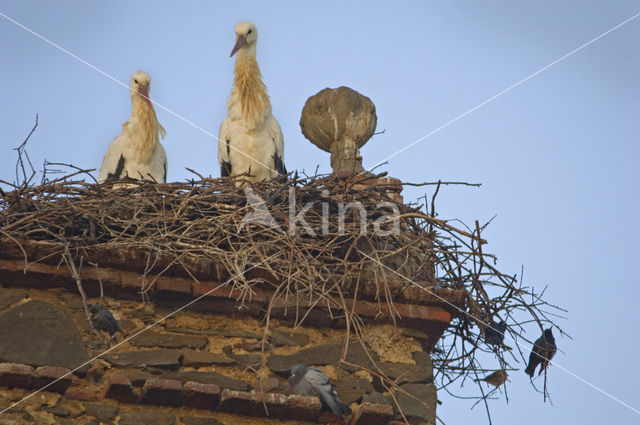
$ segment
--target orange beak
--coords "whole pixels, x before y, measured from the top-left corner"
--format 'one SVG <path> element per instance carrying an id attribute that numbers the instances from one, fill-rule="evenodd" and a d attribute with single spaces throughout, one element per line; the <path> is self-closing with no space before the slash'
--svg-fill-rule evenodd
<path id="1" fill-rule="evenodd" d="M 148 86 L 146 85 L 141 85 L 138 90 L 138 94 L 143 97 L 143 98 L 151 109 L 152 105 L 148 94 Z"/>
<path id="2" fill-rule="evenodd" d="M 235 45 L 231 52 L 230 57 L 232 57 L 236 52 L 247 44 L 247 41 L 244 35 L 239 35 L 238 37 Z"/>

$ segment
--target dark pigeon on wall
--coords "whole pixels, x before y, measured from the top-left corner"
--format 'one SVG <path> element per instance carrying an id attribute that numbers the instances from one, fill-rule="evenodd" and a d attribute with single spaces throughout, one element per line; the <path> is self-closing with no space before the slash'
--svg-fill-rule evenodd
<path id="1" fill-rule="evenodd" d="M 107 308 L 102 305 L 98 303 L 91 306 L 90 311 L 90 317 L 92 324 L 95 329 L 99 331 L 106 332 L 112 337 L 116 334 L 117 330 L 121 332 L 120 326 L 112 314 Z"/>
<path id="2" fill-rule="evenodd" d="M 539 375 L 544 371 L 555 354 L 557 349 L 551 327 L 550 329 L 545 329 L 542 335 L 534 344 L 530 355 L 529 362 L 525 370 L 525 372 L 532 378 L 538 365 L 541 365 Z"/>
<path id="3" fill-rule="evenodd" d="M 289 386 L 294 394 L 319 397 L 322 402 L 345 423 L 344 416 L 351 414 L 350 408 L 341 402 L 334 388 L 331 384 L 328 377 L 324 373 L 318 369 L 304 364 L 297 364 L 292 368 L 289 380 Z"/>

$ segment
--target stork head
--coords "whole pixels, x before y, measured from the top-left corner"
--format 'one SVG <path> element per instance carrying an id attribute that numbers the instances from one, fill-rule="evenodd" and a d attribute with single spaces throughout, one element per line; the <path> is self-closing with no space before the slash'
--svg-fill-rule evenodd
<path id="1" fill-rule="evenodd" d="M 130 81 L 130 89 L 132 97 L 138 95 L 146 102 L 149 107 L 152 107 L 149 97 L 150 80 L 151 80 L 150 76 L 146 72 L 142 71 L 137 71 L 132 74 Z"/>
<path id="2" fill-rule="evenodd" d="M 243 48 L 251 46 L 255 46 L 258 36 L 257 31 L 257 27 L 252 22 L 244 21 L 237 24 L 235 28 L 236 38 L 236 42 L 234 47 L 231 52 L 230 57 Z"/>

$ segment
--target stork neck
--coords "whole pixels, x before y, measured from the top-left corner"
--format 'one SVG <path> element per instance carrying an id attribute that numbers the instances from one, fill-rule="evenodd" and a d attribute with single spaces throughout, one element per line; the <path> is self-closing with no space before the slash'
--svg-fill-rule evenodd
<path id="1" fill-rule="evenodd" d="M 243 118 L 248 122 L 256 126 L 263 122 L 271 110 L 270 100 L 266 90 L 256 58 L 255 49 L 255 44 L 241 49 L 237 54 L 235 69 L 234 85 L 232 91 L 230 102 L 239 102 Z"/>
<path id="2" fill-rule="evenodd" d="M 159 124 L 153 107 L 149 106 L 145 100 L 137 94 L 132 94 L 132 109 L 130 119 L 124 125 L 132 133 L 132 138 L 135 142 L 134 148 L 137 154 L 142 161 L 148 161 L 153 153 L 159 140 L 160 124 Z"/>

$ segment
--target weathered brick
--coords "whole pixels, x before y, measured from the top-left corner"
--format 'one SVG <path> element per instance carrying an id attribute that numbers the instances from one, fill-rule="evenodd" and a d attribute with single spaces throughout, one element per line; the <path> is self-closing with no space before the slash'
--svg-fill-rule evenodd
<path id="1" fill-rule="evenodd" d="M 120 418 L 119 425 L 174 425 L 176 420 L 175 416 L 159 410 L 153 410 L 148 407 L 142 410 L 135 410 L 121 409 L 118 415 Z"/>
<path id="2" fill-rule="evenodd" d="M 285 414 L 287 407 L 287 396 L 283 394 L 266 393 L 259 396 L 246 392 L 241 391 L 223 390 L 220 400 L 218 410 L 231 413 L 239 413 L 250 416 L 265 417 L 282 418 Z"/>
<path id="3" fill-rule="evenodd" d="M 86 414 L 94 417 L 101 422 L 109 423 L 114 419 L 117 412 L 118 412 L 118 407 L 104 404 L 90 403 L 85 403 L 84 405 Z"/>
<path id="4" fill-rule="evenodd" d="M 155 282 L 157 296 L 167 298 L 181 298 L 190 297 L 192 293 L 192 281 L 188 279 L 172 277 L 174 278 L 160 277 Z"/>
<path id="5" fill-rule="evenodd" d="M 218 410 L 223 412 L 236 413 L 241 412 L 245 413 L 251 411 L 255 404 L 255 396 L 248 392 L 224 389 L 221 394 Z"/>
<path id="6" fill-rule="evenodd" d="M 397 384 L 408 383 L 433 382 L 433 369 L 424 367 L 418 365 L 410 364 L 383 362 L 380 366 L 385 376 L 393 380 Z"/>
<path id="7" fill-rule="evenodd" d="M 140 347 L 152 347 L 175 348 L 195 348 L 200 349 L 205 347 L 208 341 L 205 337 L 190 335 L 182 335 L 158 332 L 152 330 L 146 331 L 131 339 L 130 341 L 132 345 Z"/>
<path id="8" fill-rule="evenodd" d="M 257 394 L 262 393 L 267 393 L 271 392 L 278 393 L 285 393 L 288 387 L 287 384 L 283 384 L 278 378 L 273 377 L 259 378 L 254 385 Z"/>
<path id="9" fill-rule="evenodd" d="M 101 364 L 96 364 L 91 366 L 90 366 L 86 373 L 85 377 L 97 382 L 104 374 L 105 370 L 105 367 Z"/>
<path id="10" fill-rule="evenodd" d="M 391 405 L 383 404 L 377 404 L 365 402 L 358 406 L 358 408 L 355 413 L 352 422 L 355 425 L 386 425 L 393 416 L 393 409 Z"/>
<path id="11" fill-rule="evenodd" d="M 205 384 L 189 381 L 184 384 L 184 388 L 182 400 L 182 405 L 189 407 L 203 409 L 212 409 L 216 407 L 220 399 L 221 390 L 217 385 L 211 384 Z"/>
<path id="12" fill-rule="evenodd" d="M 97 395 L 95 391 L 89 390 L 84 388 L 76 387 L 70 387 L 64 394 L 65 398 L 74 400 L 85 401 L 93 401 L 97 399 Z"/>
<path id="13" fill-rule="evenodd" d="M 202 417 L 190 416 L 188 417 L 181 417 L 180 419 L 184 425 L 226 425 L 212 417 Z"/>
<path id="14" fill-rule="evenodd" d="M 241 391 L 248 391 L 252 388 L 247 382 L 235 379 L 225 375 L 215 372 L 185 371 L 174 372 L 164 375 L 163 378 L 168 379 L 174 379 L 184 383 L 190 381 L 208 384 L 213 384 L 218 386 L 223 389 L 227 389 Z"/>
<path id="15" fill-rule="evenodd" d="M 283 329 L 273 329 L 271 335 L 270 340 L 276 347 L 281 346 L 306 346 L 309 342 L 309 336 L 301 332 L 293 332 L 289 329 Z"/>
<path id="16" fill-rule="evenodd" d="M 114 399 L 123 403 L 135 403 L 138 398 L 129 379 L 124 375 L 120 373 L 114 373 L 108 377 L 107 385 L 102 396 L 105 398 L 109 398 Z"/>
<path id="17" fill-rule="evenodd" d="M 429 306 L 424 306 L 412 304 L 393 304 L 397 312 L 403 319 L 408 320 L 414 319 L 415 320 L 434 321 L 438 321 L 446 323 L 449 323 L 451 319 L 451 314 L 445 310 L 439 307 Z"/>
<path id="18" fill-rule="evenodd" d="M 133 351 L 108 354 L 102 357 L 106 361 L 117 367 L 126 367 L 141 368 L 145 366 L 170 369 L 177 369 L 180 365 L 180 361 L 182 357 L 182 353 L 177 350 L 155 349 L 153 350 L 137 351 Z"/>
<path id="19" fill-rule="evenodd" d="M 346 376 L 336 381 L 335 388 L 340 397 L 341 400 L 348 405 L 359 400 L 366 394 L 374 391 L 374 387 L 368 380 L 361 378 L 355 378 L 351 376 Z"/>
<path id="20" fill-rule="evenodd" d="M 282 418 L 285 414 L 287 407 L 287 395 L 276 393 L 261 393 L 255 396 L 256 403 L 251 412 L 251 416 L 264 416 L 274 418 Z"/>
<path id="21" fill-rule="evenodd" d="M 193 283 L 192 289 L 194 297 L 198 297 L 206 294 L 206 298 L 212 297 L 213 298 L 231 298 L 233 294 L 232 289 L 230 285 L 224 285 L 222 286 L 196 282 L 197 283 Z"/>
<path id="22" fill-rule="evenodd" d="M 156 378 L 152 378 L 147 380 L 142 389 L 142 399 L 143 403 L 148 404 L 167 406 L 172 406 L 176 405 L 182 389 L 182 385 L 179 381 L 168 379 Z"/>
<path id="23" fill-rule="evenodd" d="M 222 354 L 203 351 L 198 351 L 186 349 L 182 351 L 183 354 L 182 365 L 186 367 L 194 367 L 196 368 L 206 366 L 210 366 L 215 364 L 222 365 L 232 365 L 236 363 L 236 361 L 227 357 Z"/>
<path id="24" fill-rule="evenodd" d="M 401 390 L 396 395 L 398 406 L 405 416 L 412 416 L 422 418 L 425 422 L 429 422 L 435 421 L 436 403 L 437 398 L 436 387 L 432 384 L 422 384 L 408 383 L 400 386 Z"/>
<path id="25" fill-rule="evenodd" d="M 205 297 L 204 299 L 190 305 L 189 304 L 188 310 L 195 312 L 206 313 L 216 312 L 216 314 L 226 315 L 239 313 L 243 315 L 259 317 L 264 313 L 266 302 L 260 301 L 247 301 L 241 302 L 234 299 Z"/>
<path id="26" fill-rule="evenodd" d="M 128 370 L 121 372 L 129 378 L 131 382 L 134 387 L 143 387 L 147 380 L 154 377 L 154 375 L 148 372 L 142 370 L 134 369 L 132 370 Z"/>
<path id="27" fill-rule="evenodd" d="M 319 414 L 322 406 L 319 398 L 299 395 L 288 395 L 286 403 L 286 408 L 283 417 L 287 419 L 306 421 L 315 421 Z"/>
<path id="28" fill-rule="evenodd" d="M 27 365 L 15 363 L 0 363 L 0 386 L 12 388 L 14 387 L 23 388 L 30 388 L 33 378 L 34 371 L 33 367 Z"/>
<path id="29" fill-rule="evenodd" d="M 31 387 L 34 389 L 41 389 L 48 385 L 44 390 L 61 393 L 64 393 L 70 385 L 72 381 L 72 375 L 70 370 L 66 368 L 49 366 L 44 366 L 36 368 L 35 372 L 35 377 Z"/>
<path id="30" fill-rule="evenodd" d="M 58 417 L 66 417 L 70 416 L 71 412 L 71 411 L 63 406 L 52 406 L 42 405 L 38 410 L 44 411 Z"/>
<path id="31" fill-rule="evenodd" d="M 117 298 L 127 298 L 139 300 L 140 296 L 141 282 L 139 277 L 132 273 L 120 273 L 122 277 L 120 284 L 115 286 L 117 293 Z M 150 297 L 154 295 L 156 289 L 155 285 L 149 288 L 145 288 L 146 294 Z"/>
<path id="32" fill-rule="evenodd" d="M 299 363 L 305 363 L 311 365 L 320 365 L 339 364 L 343 347 L 342 343 L 328 343 L 303 349 L 293 354 L 288 355 L 272 354 L 269 358 L 267 363 L 269 368 L 275 373 L 282 376 L 289 376 L 290 371 L 293 366 Z M 358 365 L 371 369 L 375 367 L 369 358 L 372 357 L 377 363 L 377 355 L 373 352 L 367 353 L 359 342 L 354 341 L 349 344 L 346 361 Z M 345 367 L 348 371 L 350 368 Z"/>
<path id="33" fill-rule="evenodd" d="M 280 299 L 273 302 L 270 313 L 272 317 L 294 322 L 301 317 L 304 317 L 304 325 L 320 327 L 332 327 L 337 317 L 342 315 L 342 309 L 332 307 L 330 314 L 326 303 L 301 302 L 294 300 L 290 300 Z"/>

